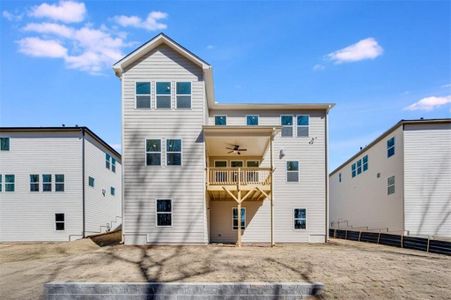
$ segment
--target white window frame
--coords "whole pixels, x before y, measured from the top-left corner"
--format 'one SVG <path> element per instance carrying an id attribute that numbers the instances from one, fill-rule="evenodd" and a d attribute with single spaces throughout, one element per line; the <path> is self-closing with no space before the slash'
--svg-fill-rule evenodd
<path id="1" fill-rule="evenodd" d="M 116 160 L 112 155 L 111 157 L 111 171 L 114 173 L 116 173 Z"/>
<path id="2" fill-rule="evenodd" d="M 310 136 L 310 124 L 311 118 L 309 114 L 297 114 L 295 118 L 296 134 L 296 138 L 309 138 Z M 300 116 L 307 116 L 309 124 L 307 125 L 298 125 L 298 117 Z M 298 131 L 299 127 L 307 127 L 308 129 L 308 135 L 306 136 L 298 136 Z"/>
<path id="3" fill-rule="evenodd" d="M 175 84 L 175 107 L 176 109 L 187 110 L 192 110 L 192 106 L 193 100 L 192 102 L 193 86 L 193 82 L 191 81 L 176 81 Z M 189 94 L 178 94 L 177 91 L 177 83 L 186 83 L 189 82 L 191 86 L 191 93 Z M 188 108 L 179 108 L 178 105 L 177 97 L 180 96 L 187 96 L 189 95 L 190 97 L 190 107 Z"/>
<path id="4" fill-rule="evenodd" d="M 362 173 L 368 171 L 369 167 L 368 168 L 369 163 L 369 159 L 367 154 L 363 156 L 362 159 Z M 365 158 L 366 156 L 366 160 L 367 160 L 365 164 L 364 157 Z M 366 169 L 365 171 L 365 166 L 366 164 Z"/>
<path id="5" fill-rule="evenodd" d="M 152 81 L 146 80 L 135 80 L 134 88 L 135 100 L 135 109 L 140 110 L 151 110 L 152 108 L 152 94 L 153 86 Z M 150 98 L 150 107 L 148 108 L 138 108 L 137 105 L 137 97 L 138 95 L 141 96 L 149 96 Z M 150 94 L 138 94 L 136 92 L 136 84 L 139 83 L 149 83 L 150 85 Z"/>
<path id="6" fill-rule="evenodd" d="M 286 160 L 285 164 L 286 174 L 286 183 L 291 184 L 295 184 L 299 183 L 301 178 L 300 174 L 301 164 L 299 160 Z M 287 163 L 290 161 L 297 161 L 298 163 L 298 171 L 297 169 L 298 176 L 298 180 L 296 181 L 288 181 L 288 172 L 290 172 L 294 173 L 296 171 L 289 171 L 288 168 Z"/>
<path id="7" fill-rule="evenodd" d="M 66 220 L 65 213 L 54 213 L 55 229 L 56 232 L 62 232 L 66 231 L 66 224 L 65 226 Z M 64 221 L 57 221 L 56 219 L 56 215 L 58 214 L 62 214 L 64 219 Z M 65 224 L 64 225 L 64 229 L 62 230 L 58 230 L 56 224 L 59 223 Z"/>
<path id="8" fill-rule="evenodd" d="M 362 174 L 363 170 L 362 159 L 360 159 L 356 161 L 356 174 L 357 176 L 361 174 Z M 360 166 L 359 168 L 359 164 L 360 162 Z M 359 171 L 360 169 L 360 173 Z"/>
<path id="9" fill-rule="evenodd" d="M 244 209 L 244 228 L 241 228 L 241 230 L 245 230 L 247 227 L 247 220 L 246 215 L 247 217 L 247 211 L 246 207 L 241 207 L 241 209 Z M 233 224 L 234 218 L 233 212 L 236 208 L 238 213 L 238 207 L 236 206 L 233 207 L 232 208 L 232 229 L 233 231 L 237 231 L 240 226 L 240 224 L 239 223 L 236 229 L 235 229 Z M 243 215 L 241 215 L 241 219 L 243 220 Z M 237 221 L 238 219 L 238 214 L 237 216 Z"/>
<path id="10" fill-rule="evenodd" d="M 220 114 L 218 115 L 214 115 L 213 122 L 214 120 L 214 125 L 217 126 L 227 126 L 228 120 L 227 122 L 228 116 L 224 114 Z M 225 117 L 226 122 L 225 123 L 227 124 L 223 125 L 216 125 L 216 117 Z"/>
<path id="11" fill-rule="evenodd" d="M 164 159 L 163 150 L 165 146 L 164 139 L 161 137 L 146 137 L 144 140 L 144 166 L 147 167 L 163 167 L 165 163 Z M 147 154 L 150 153 L 160 153 L 160 165 L 147 165 Z M 160 151 L 147 151 L 147 140 L 160 140 Z"/>
<path id="12" fill-rule="evenodd" d="M 174 221 L 174 207 L 173 202 L 174 204 L 174 199 L 170 198 L 158 197 L 160 198 L 155 198 L 154 204 L 155 206 L 155 227 L 164 228 L 169 228 L 173 227 Z M 171 212 L 158 212 L 157 209 L 157 204 L 158 200 L 170 200 L 171 202 Z M 171 214 L 171 225 L 158 225 L 158 214 Z"/>
<path id="13" fill-rule="evenodd" d="M 173 110 L 173 96 L 174 92 L 173 90 L 175 83 L 174 85 L 174 81 L 166 80 L 156 80 L 155 83 L 155 110 Z M 168 108 L 158 108 L 158 96 L 169 96 L 170 98 L 170 107 Z M 158 94 L 157 88 L 157 84 L 160 83 L 166 83 L 169 82 L 170 84 L 170 94 Z"/>
<path id="14" fill-rule="evenodd" d="M 391 176 L 387 177 L 387 194 L 388 196 L 392 195 L 396 193 L 396 179 L 394 174 L 393 176 Z M 393 187 L 393 193 L 389 193 L 389 188 L 392 187 Z M 391 178 L 393 178 L 393 184 L 389 184 L 390 177 Z"/>
<path id="15" fill-rule="evenodd" d="M 165 166 L 170 167 L 182 167 L 183 165 L 183 148 L 184 150 L 183 139 L 180 137 L 168 137 L 164 139 L 165 141 L 164 145 L 165 157 Z M 167 155 L 168 153 L 180 153 L 181 158 L 181 162 L 180 165 L 168 165 L 167 162 Z M 181 144 L 181 151 L 171 151 L 169 152 L 167 149 L 167 140 L 180 140 Z"/>
<path id="16" fill-rule="evenodd" d="M 4 152 L 8 152 L 11 151 L 11 137 L 9 136 L 0 136 L 0 138 L 4 138 L 8 139 L 8 144 L 9 148 L 8 150 L 4 150 L 0 149 L 0 151 Z"/>
<path id="17" fill-rule="evenodd" d="M 91 176 L 88 176 L 88 186 L 92 188 L 95 188 L 95 178 Z M 93 185 L 91 187 L 90 183 L 90 180 L 92 177 L 93 181 Z"/>
<path id="18" fill-rule="evenodd" d="M 111 160 L 112 156 L 108 153 L 105 152 L 105 168 L 109 170 L 111 169 Z M 108 160 L 107 158 L 108 156 Z"/>
<path id="19" fill-rule="evenodd" d="M 256 114 L 247 114 L 245 117 L 246 122 L 246 126 L 259 126 L 260 124 L 260 115 Z M 247 118 L 250 116 L 256 116 L 257 118 L 257 125 L 248 125 L 247 122 Z"/>
<path id="20" fill-rule="evenodd" d="M 356 162 L 355 162 L 351 164 L 351 174 L 352 178 L 356 177 L 358 175 L 357 172 L 357 166 Z"/>
<path id="21" fill-rule="evenodd" d="M 296 207 L 292 209 L 293 225 L 293 230 L 298 231 L 306 231 L 307 229 L 307 209 L 305 208 Z M 295 218 L 295 210 L 298 209 L 304 209 L 305 211 L 305 228 L 298 228 L 300 229 L 295 228 L 295 221 L 298 220 L 302 220 L 302 218 Z"/>
<path id="22" fill-rule="evenodd" d="M 37 193 L 41 192 L 41 191 L 40 182 L 41 184 L 40 178 L 40 174 L 29 174 L 29 192 L 32 193 Z M 32 182 L 31 180 L 31 176 L 33 175 L 37 176 L 38 179 L 37 182 Z M 37 185 L 38 189 L 37 191 L 32 191 L 31 187 L 32 183 L 33 185 Z"/>
<path id="23" fill-rule="evenodd" d="M 285 114 L 281 114 L 280 117 L 279 121 L 281 128 L 281 132 L 280 134 L 281 138 L 293 138 L 297 132 L 297 130 L 295 133 L 295 127 L 294 129 L 296 119 L 295 115 Z M 292 125 L 282 125 L 282 117 L 283 117 L 286 116 L 292 117 Z M 284 127 L 291 127 L 292 129 L 292 135 L 290 136 L 283 136 L 282 132 Z"/>
<path id="24" fill-rule="evenodd" d="M 115 196 L 116 195 L 115 191 L 116 193 L 115 187 L 111 186 L 110 187 L 110 194 L 111 196 Z"/>
<path id="25" fill-rule="evenodd" d="M 0 192 L 3 192 L 3 174 L 0 174 Z"/>
<path id="26" fill-rule="evenodd" d="M 51 174 L 41 174 L 42 178 L 42 192 L 46 193 L 53 192 L 53 184 L 52 179 L 53 175 Z M 46 184 L 50 184 L 50 191 L 45 191 L 44 189 L 44 185 Z M 46 182 L 44 181 L 44 177 L 45 175 L 49 175 L 50 177 L 50 182 Z"/>
<path id="27" fill-rule="evenodd" d="M 16 177 L 15 174 L 4 174 L 4 191 L 7 192 L 11 192 L 11 193 L 16 191 L 15 188 Z M 14 181 L 11 183 L 6 181 L 6 176 L 13 176 Z M 13 191 L 8 191 L 6 188 L 7 185 L 13 185 L 14 188 Z"/>
<path id="28" fill-rule="evenodd" d="M 55 192 L 62 193 L 64 193 L 66 189 L 65 180 L 65 174 L 55 174 Z M 59 191 L 57 190 L 57 186 L 58 184 L 62 184 L 63 186 L 63 191 Z M 63 177 L 63 181 L 57 181 L 57 175 L 62 175 Z"/>
<path id="29" fill-rule="evenodd" d="M 251 160 L 246 160 L 246 167 L 249 168 L 259 168 L 260 166 L 260 160 L 256 159 L 249 159 Z M 258 167 L 250 167 L 248 166 L 248 162 L 256 162 L 258 163 Z"/>
<path id="30" fill-rule="evenodd" d="M 214 168 L 227 168 L 229 166 L 228 161 L 229 160 L 224 159 L 220 159 L 218 160 L 214 160 L 213 163 Z M 216 167 L 216 162 L 226 162 L 226 166 L 224 167 Z"/>

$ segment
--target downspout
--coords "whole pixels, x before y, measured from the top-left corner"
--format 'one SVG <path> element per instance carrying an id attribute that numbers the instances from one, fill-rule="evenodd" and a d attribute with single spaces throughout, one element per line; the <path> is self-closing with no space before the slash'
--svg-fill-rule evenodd
<path id="1" fill-rule="evenodd" d="M 81 130 L 82 136 L 82 237 L 85 238 L 86 227 L 85 208 L 85 130 L 82 126 Z"/>
<path id="2" fill-rule="evenodd" d="M 328 194 L 329 188 L 329 184 L 328 163 L 328 112 L 326 109 L 325 122 L 325 242 L 327 243 L 329 239 L 329 229 L 328 231 L 329 225 L 328 221 L 329 217 L 329 192 Z"/>
<path id="3" fill-rule="evenodd" d="M 271 172 L 271 182 L 270 187 L 271 191 L 270 200 L 270 205 L 271 225 L 271 234 L 270 232 L 271 240 L 271 247 L 275 246 L 274 239 L 274 216 L 273 197 L 274 194 L 273 189 L 273 179 L 274 175 L 273 152 L 273 138 L 274 128 L 272 134 L 271 132 L 270 143 L 270 156 Z"/>

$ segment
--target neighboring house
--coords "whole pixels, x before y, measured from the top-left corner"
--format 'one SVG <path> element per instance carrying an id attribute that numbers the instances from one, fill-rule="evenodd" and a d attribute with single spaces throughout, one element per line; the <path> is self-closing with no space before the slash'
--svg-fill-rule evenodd
<path id="1" fill-rule="evenodd" d="M 330 213 L 331 227 L 335 228 L 358 227 L 391 232 L 398 234 L 440 236 L 451 237 L 451 119 L 420 119 L 418 120 L 402 120 L 352 157 L 330 174 Z"/>
<path id="2" fill-rule="evenodd" d="M 68 241 L 117 227 L 121 222 L 121 155 L 90 130 L 84 127 L 0 127 L 0 241 Z"/>
<path id="3" fill-rule="evenodd" d="M 124 188 L 123 201 L 123 237 L 126 244 L 204 244 L 212 242 L 241 244 L 241 240 L 248 243 L 301 242 L 326 242 L 328 229 L 327 160 L 327 115 L 333 104 L 216 104 L 213 90 L 212 67 L 207 63 L 165 35 L 160 34 L 155 37 L 116 63 L 113 67 L 121 82 L 122 95 Z"/>

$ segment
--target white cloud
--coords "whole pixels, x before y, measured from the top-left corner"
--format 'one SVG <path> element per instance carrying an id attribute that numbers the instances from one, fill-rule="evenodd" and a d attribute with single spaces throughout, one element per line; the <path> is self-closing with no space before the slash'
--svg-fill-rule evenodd
<path id="1" fill-rule="evenodd" d="M 427 111 L 431 111 L 438 107 L 443 106 L 449 104 L 451 104 L 451 95 L 447 95 L 449 96 L 432 96 L 423 98 L 416 102 L 404 108 L 406 110 L 413 111 L 420 110 Z"/>
<path id="2" fill-rule="evenodd" d="M 153 11 L 148 14 L 147 19 L 143 20 L 137 16 L 126 16 L 122 15 L 120 16 L 116 16 L 112 19 L 119 25 L 125 27 L 132 27 L 145 29 L 151 31 L 160 30 L 164 30 L 168 26 L 160 21 L 167 18 L 169 14 L 159 11 Z"/>
<path id="3" fill-rule="evenodd" d="M 50 4 L 44 3 L 37 6 L 33 7 L 29 14 L 31 16 L 39 18 L 48 18 L 54 20 L 61 21 L 67 23 L 77 23 L 83 21 L 86 13 L 86 8 L 84 3 L 72 1 L 65 1 L 61 0 L 58 4 Z"/>
<path id="4" fill-rule="evenodd" d="M 206 48 L 207 50 L 211 50 L 215 48 L 215 46 L 210 44 L 211 45 L 207 45 Z"/>
<path id="5" fill-rule="evenodd" d="M 317 64 L 313 66 L 313 70 L 316 71 L 321 71 L 325 69 L 326 67 L 322 64 Z"/>
<path id="6" fill-rule="evenodd" d="M 74 34 L 74 30 L 68 26 L 54 23 L 28 23 L 23 29 L 23 30 L 28 31 L 47 34 L 53 34 L 59 36 L 68 38 L 73 36 Z"/>
<path id="7" fill-rule="evenodd" d="M 22 19 L 22 15 L 18 14 L 14 14 L 6 10 L 2 11 L 2 16 L 9 21 L 20 21 Z"/>
<path id="8" fill-rule="evenodd" d="M 444 88 L 451 88 L 451 83 L 447 84 L 445 84 L 440 87 Z"/>
<path id="9" fill-rule="evenodd" d="M 19 45 L 19 50 L 20 52 L 30 56 L 39 57 L 62 58 L 66 57 L 67 53 L 67 49 L 56 40 L 45 40 L 35 37 L 29 37 L 18 41 Z"/>
<path id="10" fill-rule="evenodd" d="M 367 38 L 362 40 L 361 40 L 356 43 L 342 49 L 333 52 L 328 54 L 327 57 L 330 60 L 338 64 L 341 63 L 355 62 L 370 59 L 374 59 L 383 54 L 383 49 L 374 38 Z"/>
<path id="11" fill-rule="evenodd" d="M 110 146 L 116 150 L 116 151 L 121 152 L 122 147 L 120 143 L 116 144 L 110 144 Z"/>

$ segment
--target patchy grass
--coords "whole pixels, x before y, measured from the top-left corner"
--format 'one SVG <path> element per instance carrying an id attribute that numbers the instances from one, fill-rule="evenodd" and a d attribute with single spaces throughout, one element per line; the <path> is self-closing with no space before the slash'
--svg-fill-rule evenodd
<path id="1" fill-rule="evenodd" d="M 101 248 L 88 240 L 69 243 L 55 244 L 0 244 L 0 298 L 34 298 L 42 293 L 42 283 L 55 280 L 86 281 L 158 281 L 163 282 L 186 281 L 208 282 L 253 281 L 296 281 L 321 282 L 325 284 L 324 298 L 359 298 L 363 299 L 410 298 L 414 299 L 435 298 L 448 298 L 451 279 L 451 257 L 378 245 L 341 240 L 333 240 L 327 244 L 311 244 L 279 245 L 273 248 L 253 246 L 246 246 L 239 249 L 234 247 L 217 245 L 201 246 L 163 246 L 145 247 L 116 245 Z"/>

